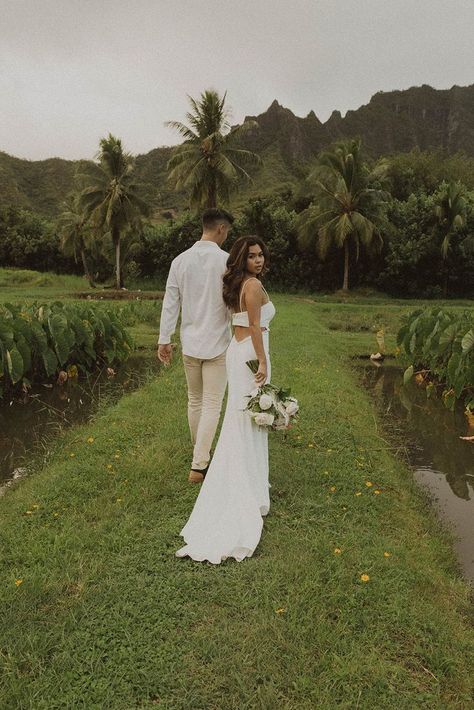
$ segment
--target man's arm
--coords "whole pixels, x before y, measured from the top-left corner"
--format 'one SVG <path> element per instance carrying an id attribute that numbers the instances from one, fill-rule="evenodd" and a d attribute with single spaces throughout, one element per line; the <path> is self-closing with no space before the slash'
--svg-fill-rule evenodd
<path id="1" fill-rule="evenodd" d="M 163 301 L 160 323 L 160 330 L 158 342 L 158 358 L 165 363 L 169 363 L 171 359 L 171 336 L 174 334 L 180 311 L 180 294 L 176 274 L 176 268 L 174 262 L 172 262 L 167 280 L 165 294 Z"/>

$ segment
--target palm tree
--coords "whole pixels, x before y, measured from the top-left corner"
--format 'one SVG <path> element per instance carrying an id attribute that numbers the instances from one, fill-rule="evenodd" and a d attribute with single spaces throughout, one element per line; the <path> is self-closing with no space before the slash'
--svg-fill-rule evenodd
<path id="1" fill-rule="evenodd" d="M 362 159 L 360 138 L 337 142 L 333 149 L 320 153 L 317 166 L 309 180 L 315 180 L 315 196 L 311 205 L 299 215 L 298 232 L 301 245 L 306 247 L 315 242 L 321 258 L 325 258 L 331 244 L 344 249 L 344 273 L 342 289 L 346 292 L 349 288 L 349 265 L 350 243 L 354 243 L 358 260 L 361 244 L 370 251 L 379 251 L 383 244 L 381 232 L 387 225 L 384 208 L 389 195 L 379 186 L 385 179 L 387 165 L 382 161 L 370 172 Z"/>
<path id="2" fill-rule="evenodd" d="M 91 287 L 96 288 L 88 266 L 86 254 L 86 245 L 90 237 L 90 231 L 86 223 L 86 219 L 84 213 L 79 206 L 79 194 L 72 194 L 64 203 L 64 210 L 59 217 L 58 221 L 61 249 L 66 256 L 73 256 L 77 264 L 77 254 L 80 254 L 83 266 L 85 276 L 88 280 Z"/>
<path id="3" fill-rule="evenodd" d="M 185 140 L 182 144 L 175 149 L 168 163 L 169 179 L 176 189 L 190 190 L 191 204 L 198 207 L 216 207 L 218 201 L 228 202 L 231 189 L 235 186 L 239 179 L 252 180 L 249 174 L 242 165 L 261 164 L 259 156 L 252 152 L 237 147 L 239 140 L 245 132 L 259 126 L 255 121 L 248 121 L 239 126 L 231 128 L 229 121 L 229 113 L 225 107 L 226 92 L 221 98 L 215 90 L 208 90 L 202 93 L 198 101 L 188 96 L 191 109 L 186 115 L 189 126 L 177 121 L 170 121 L 165 124 L 177 130 Z"/>
<path id="4" fill-rule="evenodd" d="M 453 234 L 465 226 L 466 220 L 466 211 L 467 205 L 465 197 L 465 189 L 461 182 L 452 182 L 450 183 L 442 183 L 440 191 L 437 196 L 436 202 L 434 210 L 438 225 L 442 231 L 443 239 L 441 245 L 441 253 L 444 261 L 447 257 L 450 245 L 450 241 Z"/>
<path id="5" fill-rule="evenodd" d="M 104 236 L 110 232 L 115 255 L 116 288 L 120 289 L 123 285 L 121 270 L 121 238 L 124 232 L 129 229 L 140 230 L 142 223 L 141 218 L 149 213 L 149 206 L 138 196 L 138 189 L 133 177 L 134 161 L 131 155 L 123 150 L 121 140 L 110 134 L 101 140 L 98 156 L 99 163 L 90 165 L 81 178 L 87 183 L 81 193 L 80 202 L 86 215 L 99 235 Z"/>
<path id="6" fill-rule="evenodd" d="M 451 243 L 451 237 L 466 225 L 466 215 L 467 203 L 465 197 L 465 189 L 461 182 L 443 182 L 437 195 L 434 210 L 434 214 L 436 222 L 436 226 L 441 232 L 442 240 L 440 249 L 444 264 L 444 295 L 446 296 L 448 292 L 449 278 L 449 271 L 446 267 L 446 262 Z"/>

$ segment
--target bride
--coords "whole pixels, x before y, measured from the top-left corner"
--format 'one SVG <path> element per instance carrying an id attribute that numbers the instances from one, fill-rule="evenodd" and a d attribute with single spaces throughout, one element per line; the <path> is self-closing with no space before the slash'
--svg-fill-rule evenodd
<path id="1" fill-rule="evenodd" d="M 268 266 L 268 250 L 263 241 L 254 235 L 238 238 L 231 248 L 223 281 L 223 299 L 232 312 L 234 334 L 226 354 L 226 366 L 228 382 L 227 405 L 221 430 L 214 454 L 190 517 L 180 533 L 186 544 L 175 553 L 179 557 L 188 556 L 197 561 L 208 561 L 217 565 L 230 556 L 238 561 L 252 555 L 260 539 L 263 526 L 263 516 L 267 515 L 270 505 L 268 471 L 268 433 L 266 429 L 258 427 L 244 411 L 247 395 L 254 389 L 270 381 L 271 369 L 269 353 L 269 324 L 275 313 L 275 309 L 260 281 Z M 258 371 L 254 376 L 245 362 L 257 359 L 259 363 Z"/>

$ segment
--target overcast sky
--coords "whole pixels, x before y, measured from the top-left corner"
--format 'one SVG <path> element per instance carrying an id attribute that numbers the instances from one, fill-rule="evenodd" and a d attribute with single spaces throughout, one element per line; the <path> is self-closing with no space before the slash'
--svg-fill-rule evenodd
<path id="1" fill-rule="evenodd" d="M 0 150 L 20 157 L 38 159 L 55 156 L 67 158 L 91 158 L 97 151 L 99 139 L 110 131 L 121 138 L 127 150 L 135 154 L 178 142 L 177 134 L 163 125 L 166 120 L 185 120 L 188 93 L 196 98 L 207 87 L 227 92 L 234 124 L 266 110 L 274 98 L 301 117 L 313 110 L 324 123 L 335 108 L 343 114 L 364 104 L 379 90 L 403 89 L 425 83 L 441 89 L 474 83 L 474 0 L 286 0 L 53 0 L 0 0 Z"/>

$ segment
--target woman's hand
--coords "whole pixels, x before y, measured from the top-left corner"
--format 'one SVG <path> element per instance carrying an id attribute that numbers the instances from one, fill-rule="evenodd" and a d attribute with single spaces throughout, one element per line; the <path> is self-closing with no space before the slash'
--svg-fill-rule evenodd
<path id="1" fill-rule="evenodd" d="M 266 383 L 267 377 L 267 365 L 266 361 L 261 361 L 260 363 L 259 361 L 259 366 L 257 372 L 255 376 L 255 382 L 259 385 L 257 386 L 261 386 Z"/>

